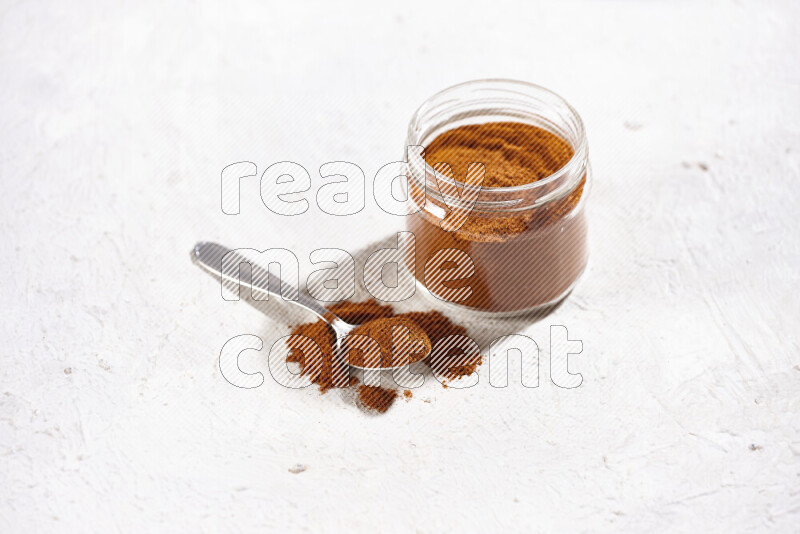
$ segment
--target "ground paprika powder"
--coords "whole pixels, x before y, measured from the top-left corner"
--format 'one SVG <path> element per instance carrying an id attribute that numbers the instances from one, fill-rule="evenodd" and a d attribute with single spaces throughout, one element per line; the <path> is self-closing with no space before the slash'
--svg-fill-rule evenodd
<path id="1" fill-rule="evenodd" d="M 330 311 L 351 324 L 367 324 L 378 319 L 396 318 L 401 324 L 410 324 L 419 333 L 424 333 L 425 355 L 439 344 L 440 350 L 430 357 L 424 359 L 440 377 L 454 379 L 472 374 L 482 361 L 480 350 L 466 352 L 439 342 L 451 336 L 467 336 L 466 328 L 453 322 L 439 311 L 432 311 L 395 314 L 390 305 L 382 305 L 372 299 L 362 302 L 342 302 L 330 306 Z M 354 386 L 350 378 L 340 379 L 332 374 L 336 336 L 326 322 L 320 319 L 314 322 L 299 324 L 291 330 L 287 343 L 289 351 L 286 361 L 299 364 L 303 375 L 308 377 L 324 393 L 330 389 Z M 367 333 L 386 348 L 393 322 L 377 322 L 377 327 L 384 325 L 390 327 L 384 330 L 378 328 Z M 322 362 L 309 363 L 306 341 L 300 335 L 314 340 L 320 350 Z M 375 391 L 362 393 L 372 399 L 378 398 Z M 408 363 L 417 361 L 410 357 Z M 357 328 L 353 333 L 359 333 Z"/>
<path id="2" fill-rule="evenodd" d="M 410 195 L 418 211 L 407 217 L 407 229 L 415 235 L 415 254 L 406 260 L 418 282 L 436 296 L 460 308 L 495 314 L 513 314 L 540 310 L 557 303 L 570 292 L 587 265 L 585 201 L 589 179 L 588 152 L 583 125 L 576 112 L 557 95 L 539 86 L 506 80 L 485 80 L 465 83 L 441 92 L 422 105 L 412 119 L 406 145 L 425 147 L 420 158 L 409 153 L 408 172 Z M 484 164 L 484 177 L 473 204 L 464 200 L 475 188 L 467 173 L 471 163 Z M 439 283 L 442 273 L 472 262 L 472 273 Z M 464 221 L 456 227 L 446 226 L 448 217 Z M 449 295 L 462 288 L 470 289 L 453 298 Z M 444 253 L 449 262 L 432 261 Z M 458 262 L 454 252 L 462 254 Z"/>

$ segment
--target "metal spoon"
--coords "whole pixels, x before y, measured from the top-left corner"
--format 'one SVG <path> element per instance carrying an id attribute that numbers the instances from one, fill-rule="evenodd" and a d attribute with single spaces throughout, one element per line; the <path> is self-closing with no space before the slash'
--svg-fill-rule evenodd
<path id="1" fill-rule="evenodd" d="M 296 305 L 312 313 L 332 327 L 336 335 L 336 344 L 333 352 L 338 355 L 344 354 L 343 339 L 358 326 L 346 322 L 310 296 L 300 293 L 295 287 L 279 279 L 280 293 L 271 290 L 269 286 L 269 271 L 238 252 L 213 242 L 200 242 L 195 245 L 190 254 L 193 263 L 222 282 L 229 289 L 235 292 L 239 285 L 252 287 L 253 294 L 270 295 L 277 298 L 282 295 L 297 296 L 296 300 L 284 301 Z M 389 367 L 360 367 L 347 362 L 350 367 L 373 374 L 379 372 L 405 368 L 408 364 Z M 239 267 L 241 263 L 250 263 L 252 272 L 243 271 L 240 276 Z"/>

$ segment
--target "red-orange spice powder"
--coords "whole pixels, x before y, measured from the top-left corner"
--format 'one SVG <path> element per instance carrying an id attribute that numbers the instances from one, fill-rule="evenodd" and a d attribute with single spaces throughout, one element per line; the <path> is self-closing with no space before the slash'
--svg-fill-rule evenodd
<path id="1" fill-rule="evenodd" d="M 391 407 L 398 395 L 398 391 L 394 389 L 361 385 L 358 390 L 358 400 L 363 406 L 369 410 L 373 410 L 379 413 L 385 413 Z"/>
<path id="2" fill-rule="evenodd" d="M 347 379 L 337 379 L 332 371 L 333 367 L 333 349 L 336 339 L 333 331 L 324 321 L 319 320 L 312 323 L 304 323 L 294 327 L 288 340 L 290 351 L 286 361 L 297 363 L 301 366 L 301 374 L 306 376 L 319 387 L 322 393 L 333 388 L 349 387 L 352 383 Z M 331 311 L 347 322 L 353 324 L 361 324 L 374 319 L 396 317 L 410 320 L 420 327 L 426 334 L 434 348 L 439 340 L 452 335 L 466 335 L 466 328 L 455 323 L 438 311 L 414 312 L 396 315 L 390 305 L 382 305 L 372 299 L 362 302 L 343 302 L 330 306 Z M 479 349 L 470 354 L 462 354 L 460 350 L 451 350 L 437 356 L 434 372 L 449 379 L 454 379 L 471 374 L 483 362 Z M 322 365 L 311 366 L 307 364 L 305 352 L 299 342 L 294 336 L 305 336 L 314 340 L 318 345 L 322 354 Z M 368 399 L 376 398 L 375 393 L 364 390 Z"/>

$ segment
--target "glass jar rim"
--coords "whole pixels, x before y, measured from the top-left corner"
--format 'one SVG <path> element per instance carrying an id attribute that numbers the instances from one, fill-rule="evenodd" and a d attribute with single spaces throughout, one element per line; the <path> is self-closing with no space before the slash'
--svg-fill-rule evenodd
<path id="1" fill-rule="evenodd" d="M 502 187 L 480 187 L 481 193 L 490 195 L 526 192 L 542 188 L 546 188 L 566 175 L 575 172 L 587 167 L 588 153 L 588 144 L 583 122 L 577 111 L 562 97 L 553 91 L 542 86 L 525 81 L 501 78 L 489 78 L 466 81 L 446 88 L 437 92 L 424 101 L 413 114 L 409 124 L 407 135 L 407 145 L 418 145 L 422 139 L 415 139 L 416 127 L 421 120 L 424 112 L 439 99 L 451 92 L 467 88 L 481 89 L 484 85 L 486 90 L 503 90 L 529 98 L 531 94 L 512 90 L 520 88 L 547 96 L 565 108 L 574 122 L 577 141 L 574 145 L 570 143 L 573 149 L 573 155 L 567 163 L 552 174 L 537 181 L 519 185 Z M 434 175 L 436 180 L 460 188 L 469 187 L 463 182 L 448 177 L 438 172 L 423 159 L 425 175 Z"/>

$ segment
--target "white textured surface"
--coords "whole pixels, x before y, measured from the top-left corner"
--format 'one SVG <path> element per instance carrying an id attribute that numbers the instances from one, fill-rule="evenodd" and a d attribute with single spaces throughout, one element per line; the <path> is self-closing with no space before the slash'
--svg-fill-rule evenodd
<path id="1" fill-rule="evenodd" d="M 135 2 L 122 7 L 86 2 L 22 2 L 0 6 L 0 136 L 3 364 L 0 392 L 0 532 L 235 531 L 271 528 L 438 532 L 455 527 L 465 530 L 792 531 L 800 524 L 800 361 L 798 331 L 800 92 L 796 2 L 579 2 L 513 5 L 498 1 L 473 10 L 406 1 L 378 14 L 376 4 L 273 5 Z M 469 79 L 500 76 L 534 81 L 560 92 L 580 111 L 587 125 L 596 180 L 591 200 L 591 267 L 576 292 L 553 316 L 525 330 L 545 348 L 548 324 L 564 324 L 585 349 L 570 361 L 585 379 L 577 390 L 559 390 L 543 376 L 539 389 L 490 389 L 485 371 L 477 388 L 460 392 L 429 383 L 408 403 L 401 402 L 381 418 L 367 418 L 335 396 L 285 390 L 269 379 L 259 390 L 237 390 L 221 377 L 216 363 L 222 343 L 236 334 L 255 333 L 269 343 L 286 329 L 241 303 L 222 302 L 217 285 L 188 262 L 188 250 L 197 239 L 212 239 L 234 246 L 292 248 L 308 272 L 308 252 L 321 246 L 358 250 L 392 233 L 403 221 L 380 213 L 371 202 L 359 217 L 335 219 L 316 210 L 292 220 L 270 215 L 258 199 L 256 181 L 247 182 L 240 217 L 223 216 L 219 208 L 219 172 L 228 163 L 251 159 L 261 171 L 276 160 L 297 160 L 313 173 L 327 160 L 353 160 L 371 177 L 381 164 L 400 158 L 407 121 L 417 105 L 440 88 Z M 247 364 L 266 372 L 262 358 Z"/>

